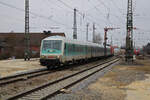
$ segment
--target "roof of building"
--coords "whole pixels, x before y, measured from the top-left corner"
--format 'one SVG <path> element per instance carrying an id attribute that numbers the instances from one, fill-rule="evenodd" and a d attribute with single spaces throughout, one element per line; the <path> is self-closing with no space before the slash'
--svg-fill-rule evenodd
<path id="1" fill-rule="evenodd" d="M 60 35 L 65 37 L 65 33 L 62 32 L 58 33 L 50 33 L 36 32 L 32 32 L 28 34 L 33 35 Z M 7 32 L 9 33 L 5 32 L 0 32 L 0 36 L 9 35 L 24 35 L 24 32 Z"/>

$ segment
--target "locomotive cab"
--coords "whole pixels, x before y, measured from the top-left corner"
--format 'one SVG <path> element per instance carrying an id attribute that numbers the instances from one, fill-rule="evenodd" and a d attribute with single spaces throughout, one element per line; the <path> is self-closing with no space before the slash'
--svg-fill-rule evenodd
<path id="1" fill-rule="evenodd" d="M 59 58 L 60 58 L 63 52 L 61 51 L 63 51 L 62 46 L 63 43 L 62 40 L 53 39 L 52 37 L 48 38 L 47 38 L 42 41 L 41 46 L 40 57 L 40 61 L 41 65 L 42 65 L 46 66 L 44 65 L 51 66 L 55 66 L 60 64 Z"/>

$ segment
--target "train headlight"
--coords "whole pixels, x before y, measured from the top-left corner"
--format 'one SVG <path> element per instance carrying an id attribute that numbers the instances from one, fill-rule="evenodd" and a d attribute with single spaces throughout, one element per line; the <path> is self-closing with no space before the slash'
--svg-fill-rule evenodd
<path id="1" fill-rule="evenodd" d="M 46 58 L 46 57 L 42 55 L 41 58 Z"/>

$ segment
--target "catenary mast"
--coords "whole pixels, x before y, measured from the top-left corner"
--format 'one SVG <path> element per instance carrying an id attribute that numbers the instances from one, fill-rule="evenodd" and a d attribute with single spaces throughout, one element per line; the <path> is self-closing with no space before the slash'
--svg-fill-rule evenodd
<path id="1" fill-rule="evenodd" d="M 74 12 L 74 18 L 73 31 L 73 39 L 77 39 L 77 26 L 76 15 L 77 9 L 75 7 Z"/>
<path id="2" fill-rule="evenodd" d="M 30 60 L 30 42 L 29 29 L 29 0 L 25 0 L 25 49 L 24 58 L 25 62 L 26 60 Z"/>
<path id="3" fill-rule="evenodd" d="M 133 13 L 132 4 L 132 0 L 128 0 L 127 16 L 127 27 L 126 42 L 126 51 L 125 55 L 126 59 L 127 62 L 132 61 L 133 61 Z"/>

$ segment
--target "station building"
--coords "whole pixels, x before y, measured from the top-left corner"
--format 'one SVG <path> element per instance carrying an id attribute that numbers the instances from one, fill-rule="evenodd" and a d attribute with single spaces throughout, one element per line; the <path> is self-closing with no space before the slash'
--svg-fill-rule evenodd
<path id="1" fill-rule="evenodd" d="M 23 33 L 16 33 L 12 32 L 10 33 L 0 33 L 0 59 L 7 59 L 12 57 L 15 58 L 24 58 L 25 42 L 25 34 Z M 38 32 L 40 33 L 30 33 L 30 45 L 31 53 L 31 57 L 39 57 L 40 51 L 41 40 L 47 37 L 52 36 L 57 36 L 55 35 L 64 36 L 65 38 L 65 33 L 42 33 Z"/>

